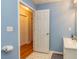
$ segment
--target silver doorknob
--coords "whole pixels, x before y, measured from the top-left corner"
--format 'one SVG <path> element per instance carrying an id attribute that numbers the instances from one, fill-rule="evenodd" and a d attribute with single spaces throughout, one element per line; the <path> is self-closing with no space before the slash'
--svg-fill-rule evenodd
<path id="1" fill-rule="evenodd" d="M 49 33 L 46 33 L 46 35 L 49 35 Z"/>

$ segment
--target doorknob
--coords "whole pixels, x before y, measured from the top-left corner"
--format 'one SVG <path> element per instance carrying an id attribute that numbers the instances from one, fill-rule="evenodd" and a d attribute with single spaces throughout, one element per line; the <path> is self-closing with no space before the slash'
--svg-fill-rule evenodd
<path id="1" fill-rule="evenodd" d="M 46 33 L 46 35 L 49 35 L 49 33 Z"/>

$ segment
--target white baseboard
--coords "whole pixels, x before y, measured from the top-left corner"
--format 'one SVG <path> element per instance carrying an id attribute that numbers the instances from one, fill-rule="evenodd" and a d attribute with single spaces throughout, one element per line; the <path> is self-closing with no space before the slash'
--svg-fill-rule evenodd
<path id="1" fill-rule="evenodd" d="M 50 51 L 50 53 L 52 53 L 63 54 L 63 52 L 54 51 Z"/>

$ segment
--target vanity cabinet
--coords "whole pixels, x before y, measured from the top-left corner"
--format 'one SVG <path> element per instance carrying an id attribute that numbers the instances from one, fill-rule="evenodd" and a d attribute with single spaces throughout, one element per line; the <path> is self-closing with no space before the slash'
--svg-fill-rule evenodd
<path id="1" fill-rule="evenodd" d="M 64 56 L 63 59 L 77 59 L 77 45 L 75 44 L 77 44 L 76 40 L 72 40 L 71 38 L 64 38 L 63 42 L 64 40 L 64 42 L 63 55 Z"/>

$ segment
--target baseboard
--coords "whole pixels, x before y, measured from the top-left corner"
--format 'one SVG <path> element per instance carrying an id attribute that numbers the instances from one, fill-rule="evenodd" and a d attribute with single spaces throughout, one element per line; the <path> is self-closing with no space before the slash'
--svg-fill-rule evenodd
<path id="1" fill-rule="evenodd" d="M 52 53 L 63 54 L 63 52 L 54 51 L 50 51 L 50 53 Z"/>

